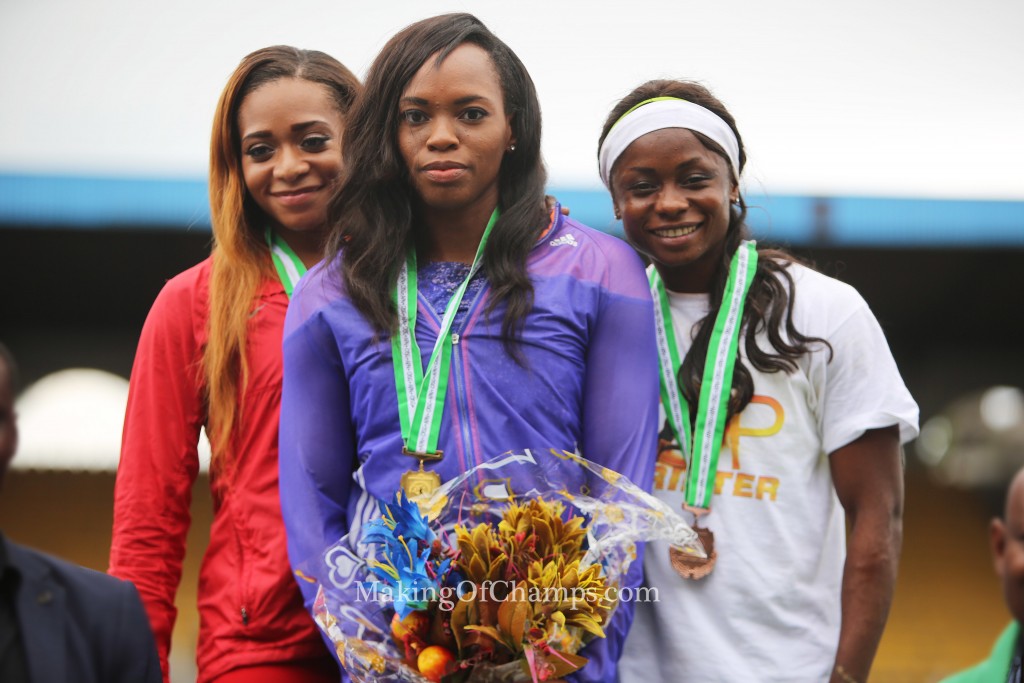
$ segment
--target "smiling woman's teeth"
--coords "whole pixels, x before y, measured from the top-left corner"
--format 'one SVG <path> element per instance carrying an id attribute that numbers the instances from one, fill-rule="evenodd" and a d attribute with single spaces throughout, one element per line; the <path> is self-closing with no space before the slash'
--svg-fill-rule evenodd
<path id="1" fill-rule="evenodd" d="M 683 236 L 691 234 L 697 230 L 698 226 L 691 226 L 683 228 L 667 228 L 655 230 L 654 232 L 657 236 L 670 238 Z"/>

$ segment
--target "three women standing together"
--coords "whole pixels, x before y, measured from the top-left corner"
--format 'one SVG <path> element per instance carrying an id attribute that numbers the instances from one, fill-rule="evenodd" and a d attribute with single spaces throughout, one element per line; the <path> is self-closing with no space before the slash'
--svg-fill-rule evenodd
<path id="1" fill-rule="evenodd" d="M 212 258 L 170 281 L 150 312 L 136 357 L 117 484 L 111 572 L 135 582 L 147 605 L 165 667 L 188 518 L 189 489 L 198 469 L 196 443 L 203 424 L 212 436 L 215 519 L 200 581 L 200 681 L 336 680 L 338 674 L 304 607 L 283 546 L 296 566 L 367 521 L 410 474 L 428 483 L 447 480 L 501 451 L 534 447 L 579 449 L 585 456 L 650 488 L 658 450 L 658 367 L 668 327 L 682 367 L 663 361 L 662 380 L 679 391 L 662 393 L 679 435 L 699 427 L 704 359 L 718 346 L 710 324 L 729 290 L 730 264 L 738 252 L 755 261 L 736 331 L 747 343 L 730 342 L 735 365 L 717 422 L 741 419 L 762 394 L 790 400 L 770 458 L 789 462 L 773 494 L 773 515 L 718 496 L 706 525 L 721 533 L 719 567 L 700 584 L 665 573 L 667 548 L 647 552 L 648 578 L 672 598 L 648 607 L 649 635 L 631 639 L 624 675 L 662 673 L 664 679 L 727 680 L 750 664 L 764 681 L 773 639 L 815 632 L 803 677 L 826 681 L 836 661 L 859 680 L 866 676 L 889 601 L 885 589 L 861 616 L 838 619 L 842 515 L 834 503 L 833 486 L 854 518 L 851 557 L 864 519 L 871 534 L 884 531 L 895 562 L 901 488 L 897 424 L 909 438 L 917 421 L 876 322 L 854 292 L 776 254 L 744 245 L 738 182 L 743 160 L 738 134 L 717 101 L 683 96 L 734 134 L 711 136 L 674 109 L 624 112 L 648 97 L 621 103 L 602 149 L 602 171 L 631 242 L 655 264 L 656 308 L 641 261 L 625 243 L 581 225 L 545 204 L 539 106 L 532 81 L 516 55 L 470 14 L 422 20 L 394 36 L 371 66 L 364 89 L 345 68 L 321 54 L 272 47 L 247 56 L 225 90 L 213 130 L 210 183 L 215 243 Z M 574 679 L 615 681 L 634 605 L 623 605 L 586 653 L 591 661 Z M 766 544 L 806 514 L 797 542 L 777 546 L 776 570 L 744 577 L 737 568 L 765 562 Z M 784 600 L 794 568 L 821 585 L 792 604 Z M 862 589 L 879 575 L 847 563 L 842 589 Z M 440 388 L 424 410 L 408 409 L 424 377 Z M 723 598 L 738 584 L 755 597 L 748 611 Z M 658 494 L 674 499 L 665 483 L 667 459 L 658 462 Z M 725 439 L 735 463 L 740 454 L 721 425 L 709 441 Z M 714 636 L 698 647 L 692 637 L 707 624 Z M 727 643 L 736 622 L 747 641 Z M 815 616 L 782 614 L 793 604 Z M 628 580 L 639 583 L 641 566 L 635 562 Z M 866 338 L 878 357 L 860 355 Z"/>

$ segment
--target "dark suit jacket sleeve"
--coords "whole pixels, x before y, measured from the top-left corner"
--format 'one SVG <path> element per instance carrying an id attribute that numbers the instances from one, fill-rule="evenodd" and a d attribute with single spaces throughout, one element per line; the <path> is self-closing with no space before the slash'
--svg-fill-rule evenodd
<path id="1" fill-rule="evenodd" d="M 111 657 L 108 681 L 112 683 L 162 683 L 162 674 L 155 643 L 147 616 L 138 593 L 133 584 L 124 580 L 119 587 L 117 605 L 116 622 L 109 635 L 112 641 L 104 651 Z"/>
<path id="2" fill-rule="evenodd" d="M 30 675 L 39 683 L 62 681 L 70 683 L 162 683 L 162 678 L 154 638 L 137 590 L 131 583 L 10 542 L 0 536 L 0 542 L 5 543 L 9 561 L 22 574 L 18 595 L 18 614 Z"/>

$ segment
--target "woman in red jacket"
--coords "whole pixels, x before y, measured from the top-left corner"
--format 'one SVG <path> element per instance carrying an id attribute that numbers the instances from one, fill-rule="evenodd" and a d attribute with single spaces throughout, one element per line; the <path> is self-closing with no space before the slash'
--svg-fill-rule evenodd
<path id="1" fill-rule="evenodd" d="M 196 444 L 205 425 L 212 444 L 211 485 L 215 514 L 199 582 L 200 631 L 197 657 L 200 682 L 237 683 L 338 680 L 338 671 L 305 608 L 289 568 L 278 491 L 278 421 L 282 375 L 282 327 L 291 292 L 299 277 L 320 259 L 328 202 L 341 167 L 340 141 L 346 115 L 362 86 L 351 72 L 327 54 L 281 46 L 262 49 L 244 58 L 224 89 L 216 111 L 211 141 L 210 194 L 214 246 L 211 257 L 169 281 L 156 299 L 143 329 L 133 368 L 116 487 L 110 573 L 134 582 L 143 598 L 157 640 L 165 681 L 168 677 L 168 654 L 189 519 L 190 491 L 199 468 Z"/>

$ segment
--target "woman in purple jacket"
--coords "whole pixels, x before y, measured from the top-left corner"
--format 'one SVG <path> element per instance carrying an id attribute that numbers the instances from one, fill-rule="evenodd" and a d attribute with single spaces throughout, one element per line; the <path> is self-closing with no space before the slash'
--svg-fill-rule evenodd
<path id="1" fill-rule="evenodd" d="M 364 95 L 347 123 L 343 145 L 346 177 L 333 204 L 333 253 L 299 285 L 290 306 L 285 329 L 285 365 L 280 438 L 281 497 L 292 565 L 297 567 L 377 514 L 376 499 L 391 499 L 398 489 L 427 490 L 502 452 L 530 448 L 572 449 L 650 489 L 655 458 L 658 387 L 652 307 L 642 263 L 626 244 L 544 208 L 545 173 L 540 154 L 540 112 L 533 83 L 518 57 L 472 15 L 452 14 L 421 21 L 395 35 L 370 68 Z M 616 664 L 633 609 L 625 603 L 605 629 L 609 638 L 593 642 L 584 653 L 591 661 L 575 679 L 614 681 Z M 300 582 L 309 607 L 316 587 Z M 639 561 L 629 576 L 639 584 Z M 514 492 L 526 482 L 511 481 Z"/>

